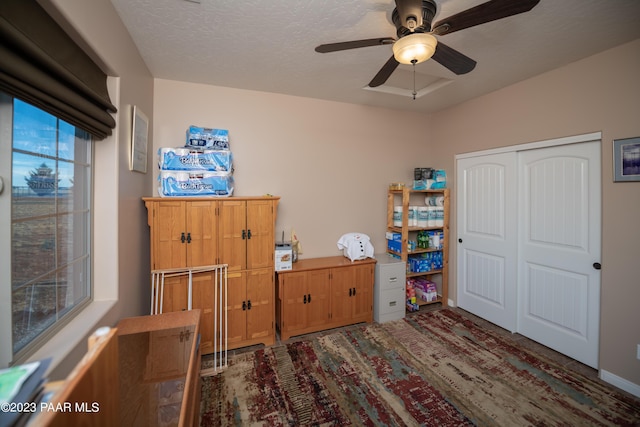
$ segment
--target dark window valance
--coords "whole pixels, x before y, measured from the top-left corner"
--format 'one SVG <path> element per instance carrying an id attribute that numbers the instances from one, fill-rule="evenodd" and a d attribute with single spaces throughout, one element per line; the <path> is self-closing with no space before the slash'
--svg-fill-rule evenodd
<path id="1" fill-rule="evenodd" d="M 100 140 L 111 134 L 116 122 L 110 114 L 117 111 L 110 101 L 107 89 L 107 76 L 95 63 L 65 32 L 46 12 L 35 0 L 0 0 L 0 89 L 55 115 L 71 124 L 87 131 Z"/>

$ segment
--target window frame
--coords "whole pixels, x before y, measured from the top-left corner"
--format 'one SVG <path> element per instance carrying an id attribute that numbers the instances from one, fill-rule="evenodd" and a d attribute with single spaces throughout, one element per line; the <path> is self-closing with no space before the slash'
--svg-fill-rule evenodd
<path id="1" fill-rule="evenodd" d="M 0 290 L 0 298 L 9 303 L 7 308 L 0 306 L 3 312 L 0 318 L 0 342 L 11 344 L 1 346 L 6 350 L 0 351 L 0 364 L 6 365 L 24 362 L 40 349 L 44 347 L 49 340 L 60 332 L 93 302 L 94 294 L 93 271 L 93 259 L 94 187 L 94 156 L 95 138 L 89 134 L 86 139 L 75 139 L 74 143 L 88 144 L 86 155 L 80 160 L 74 157 L 73 163 L 78 163 L 88 168 L 87 174 L 83 177 L 86 181 L 79 193 L 84 198 L 82 211 L 86 209 L 87 221 L 82 223 L 82 239 L 86 247 L 79 261 L 83 270 L 83 276 L 87 283 L 81 284 L 83 295 L 80 301 L 62 309 L 62 316 L 58 311 L 52 316 L 54 321 L 14 353 L 13 319 L 13 283 L 12 279 L 13 261 L 11 257 L 13 244 L 13 228 L 14 220 L 12 212 L 13 198 L 13 163 L 14 153 L 26 154 L 23 149 L 14 147 L 14 100 L 20 99 L 0 91 L 0 152 L 9 154 L 0 165 L 1 170 L 9 170 L 8 181 L 5 185 L 5 193 L 0 202 L 0 211 L 9 213 L 7 223 L 0 226 L 3 230 L 0 235 L 8 233 L 9 238 L 1 241 L 10 242 L 0 249 L 0 254 L 8 250 L 9 256 L 1 258 L 8 264 L 0 276 L 0 283 L 9 283 Z M 58 132 L 56 132 L 56 155 L 47 155 L 42 158 L 56 162 L 55 172 L 59 172 L 57 165 L 59 161 L 70 162 L 67 158 L 60 156 L 58 149 Z M 65 215 L 74 215 L 68 212 L 61 216 L 57 209 L 58 198 L 54 199 L 55 209 L 51 216 L 57 220 Z M 63 268 L 59 264 L 46 274 L 54 274 Z M 60 129 L 62 118 L 56 117 L 56 129 Z M 19 100 L 33 107 L 39 107 L 23 100 Z M 37 152 L 27 152 L 28 155 L 37 155 Z M 77 261 L 70 261 L 66 266 L 72 265 Z M 69 286 L 78 286 L 73 283 Z M 58 226 L 55 230 L 57 236 Z"/>

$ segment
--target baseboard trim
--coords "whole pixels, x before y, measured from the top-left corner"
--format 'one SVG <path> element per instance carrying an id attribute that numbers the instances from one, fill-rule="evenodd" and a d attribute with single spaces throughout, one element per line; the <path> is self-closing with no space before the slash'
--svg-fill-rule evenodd
<path id="1" fill-rule="evenodd" d="M 634 383 L 616 375 L 609 372 L 601 369 L 599 372 L 599 377 L 604 381 L 633 395 L 640 398 L 640 385 Z"/>

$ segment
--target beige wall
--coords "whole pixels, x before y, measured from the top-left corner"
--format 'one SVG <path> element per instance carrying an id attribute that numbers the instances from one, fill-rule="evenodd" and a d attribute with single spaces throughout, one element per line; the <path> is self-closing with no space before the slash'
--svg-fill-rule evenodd
<path id="1" fill-rule="evenodd" d="M 640 183 L 614 183 L 612 179 L 612 140 L 640 136 L 640 39 L 630 43 L 569 65 L 433 115 L 433 141 L 447 141 L 431 145 L 435 163 L 447 170 L 451 188 L 455 188 L 454 177 L 454 158 L 456 154 L 593 132 L 602 131 L 602 268 L 600 368 L 640 386 L 640 361 L 636 359 L 636 349 L 640 341 L 640 264 L 637 253 L 640 240 Z M 455 250 L 456 240 L 454 220 L 452 229 L 451 288 L 455 293 Z M 455 196 L 451 214 L 455 217 Z"/>
<path id="2" fill-rule="evenodd" d="M 132 105 L 138 105 L 151 119 L 153 115 L 153 79 L 109 0 L 42 0 L 43 6 L 61 15 L 71 24 L 82 40 L 98 56 L 96 60 L 103 63 L 111 76 L 117 76 L 110 83 L 111 98 L 118 111 L 116 116 L 117 126 L 112 136 L 95 144 L 95 154 L 94 247 L 93 283 L 96 303 L 90 309 L 96 313 L 88 322 L 78 326 L 72 325 L 75 330 L 74 338 L 77 342 L 63 362 L 59 363 L 51 375 L 53 379 L 64 377 L 87 351 L 86 336 L 100 326 L 114 326 L 120 318 L 149 313 L 149 263 L 148 228 L 146 224 L 146 212 L 140 198 L 152 192 L 147 175 L 129 171 L 129 137 Z"/>
<path id="3" fill-rule="evenodd" d="M 300 258 L 339 255 L 336 244 L 342 233 L 359 232 L 370 236 L 376 251 L 383 252 L 387 246 L 384 237 L 386 222 L 386 191 L 389 183 L 397 181 L 411 183 L 414 167 L 431 165 L 429 138 L 430 118 L 418 114 L 289 96 L 156 79 L 154 98 L 154 161 L 157 172 L 156 150 L 161 147 L 179 147 L 185 144 L 185 132 L 190 125 L 228 129 L 235 165 L 235 196 L 262 195 L 268 193 L 281 197 L 276 227 L 279 240 L 284 229 L 287 239 L 292 226 L 296 231 L 304 251 Z"/>

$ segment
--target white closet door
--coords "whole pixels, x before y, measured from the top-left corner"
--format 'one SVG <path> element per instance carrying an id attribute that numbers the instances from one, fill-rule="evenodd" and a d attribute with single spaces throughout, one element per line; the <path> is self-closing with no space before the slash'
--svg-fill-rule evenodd
<path id="1" fill-rule="evenodd" d="M 513 332 L 516 328 L 517 313 L 516 274 L 517 261 L 516 254 L 517 245 L 516 196 L 517 187 L 516 170 L 516 152 L 505 153 L 458 159 L 457 164 L 457 220 L 458 238 L 457 271 L 457 302 L 458 306 Z"/>
<path id="2" fill-rule="evenodd" d="M 597 367 L 598 355 L 600 289 L 600 273 L 599 268 L 601 245 L 601 200 L 600 141 L 521 151 L 518 155 L 519 183 L 519 291 L 518 332 L 592 367 Z"/>

